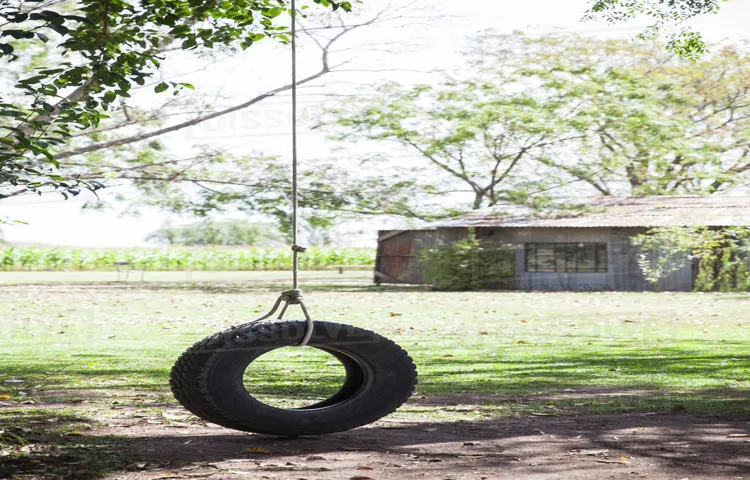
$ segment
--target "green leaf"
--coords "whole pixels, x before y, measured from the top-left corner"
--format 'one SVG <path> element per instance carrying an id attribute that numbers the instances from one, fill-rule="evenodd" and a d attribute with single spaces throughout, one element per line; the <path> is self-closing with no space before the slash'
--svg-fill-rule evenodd
<path id="1" fill-rule="evenodd" d="M 63 36 L 67 35 L 70 31 L 68 28 L 61 24 L 55 23 L 49 23 L 48 26 L 50 28 L 58 33 Z"/>
<path id="2" fill-rule="evenodd" d="M 6 30 L 0 31 L 0 36 L 9 36 L 15 39 L 33 39 L 35 36 L 34 32 L 19 30 L 10 29 Z"/>
<path id="3" fill-rule="evenodd" d="M 154 91 L 157 93 L 161 93 L 169 89 L 169 85 L 167 83 L 163 82 L 162 82 L 155 86 Z"/>
<path id="4" fill-rule="evenodd" d="M 181 48 L 184 49 L 188 49 L 195 48 L 197 45 L 197 40 L 194 38 L 189 38 L 182 42 Z"/>
<path id="5" fill-rule="evenodd" d="M 263 12 L 263 16 L 267 17 L 268 18 L 274 18 L 278 16 L 285 11 L 283 10 L 285 9 L 278 7 L 273 7 L 275 8 L 270 8 L 266 10 Z"/>

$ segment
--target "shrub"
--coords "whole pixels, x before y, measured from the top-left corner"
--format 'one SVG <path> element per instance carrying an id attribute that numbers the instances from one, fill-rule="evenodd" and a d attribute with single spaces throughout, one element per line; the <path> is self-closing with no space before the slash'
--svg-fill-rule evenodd
<path id="1" fill-rule="evenodd" d="M 509 245 L 488 244 L 475 239 L 467 239 L 453 243 L 440 245 L 436 247 L 423 250 L 420 257 L 425 267 L 426 276 L 432 283 L 435 290 L 448 290 L 452 291 L 473 290 L 492 288 L 504 284 L 515 275 L 515 250 Z"/>
<path id="2" fill-rule="evenodd" d="M 697 262 L 697 268 L 694 291 L 750 291 L 750 230 L 746 227 L 736 227 L 721 229 L 702 227 L 662 227 L 652 229 L 631 239 L 632 244 L 638 248 L 638 264 L 646 280 L 658 290 L 661 281 L 683 266 L 688 261 Z"/>

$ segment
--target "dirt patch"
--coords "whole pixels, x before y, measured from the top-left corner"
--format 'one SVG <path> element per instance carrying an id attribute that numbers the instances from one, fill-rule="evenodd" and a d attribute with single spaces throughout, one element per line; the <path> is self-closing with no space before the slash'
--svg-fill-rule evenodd
<path id="1" fill-rule="evenodd" d="M 442 395 L 430 396 L 421 396 L 410 399 L 411 403 L 422 405 L 433 405 L 437 406 L 452 405 L 470 405 L 486 403 L 490 404 L 499 403 L 508 403 L 550 401 L 568 401 L 640 396 L 664 395 L 668 391 L 655 390 L 618 388 L 608 387 L 581 387 L 579 388 L 568 388 L 561 392 L 548 394 L 508 395 L 483 393 L 475 394 Z"/>
<path id="2" fill-rule="evenodd" d="M 138 461 L 110 479 L 196 478 L 326 479 L 569 479 L 631 478 L 668 479 L 749 479 L 750 472 L 750 419 L 678 414 L 636 414 L 575 417 L 527 417 L 467 423 L 414 423 L 387 421 L 341 434 L 291 439 L 240 433 L 212 426 L 184 424 L 154 425 L 143 423 L 99 429 L 96 435 L 123 435 Z"/>

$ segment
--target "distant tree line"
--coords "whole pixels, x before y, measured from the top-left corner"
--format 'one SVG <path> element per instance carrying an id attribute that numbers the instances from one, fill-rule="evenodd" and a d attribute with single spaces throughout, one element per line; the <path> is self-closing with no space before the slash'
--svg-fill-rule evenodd
<path id="1" fill-rule="evenodd" d="M 154 232 L 147 237 L 147 241 L 163 244 L 187 246 L 204 246 L 208 245 L 225 246 L 272 245 L 282 243 L 283 239 L 276 227 L 270 224 L 241 221 L 206 221 L 182 226 L 165 226 Z"/>

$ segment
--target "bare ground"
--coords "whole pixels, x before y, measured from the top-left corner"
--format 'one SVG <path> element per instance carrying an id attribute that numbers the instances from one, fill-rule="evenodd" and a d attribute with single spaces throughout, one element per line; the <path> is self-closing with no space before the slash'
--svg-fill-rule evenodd
<path id="1" fill-rule="evenodd" d="M 304 479 L 308 480 L 371 479 L 558 479 L 573 480 L 638 478 L 683 480 L 712 479 L 750 480 L 750 418 L 746 415 L 700 415 L 684 412 L 662 413 L 627 413 L 600 415 L 518 416 L 479 421 L 413 421 L 387 418 L 372 425 L 343 433 L 316 437 L 285 438 L 236 432 L 200 421 L 172 405 L 140 407 L 120 406 L 91 410 L 82 406 L 80 415 L 71 415 L 70 405 L 61 405 L 72 424 L 84 418 L 92 425 L 69 439 L 74 442 L 85 438 L 94 457 L 106 462 L 108 457 L 127 452 L 127 462 L 119 458 L 112 463 L 106 478 L 135 480 L 158 479 Z M 4 475 L 0 456 L 0 479 L 11 478 L 19 480 L 92 478 L 83 455 L 76 454 L 74 443 L 61 455 L 50 455 L 41 449 L 25 466 L 16 465 L 9 476 Z M 502 402 L 519 398 L 489 395 L 458 395 L 454 396 L 412 398 L 411 405 L 474 405 L 478 402 Z M 587 395 L 619 395 L 618 389 L 592 389 Z M 29 422 L 31 426 L 49 422 L 43 416 Z M 47 411 L 55 411 L 55 405 L 47 404 Z"/>
<path id="2" fill-rule="evenodd" d="M 600 479 L 640 478 L 659 479 L 750 479 L 750 419 L 676 414 L 629 414 L 576 417 L 526 417 L 467 423 L 411 423 L 387 421 L 341 434 L 293 439 L 243 434 L 208 425 L 152 425 L 145 423 L 101 430 L 96 433 L 125 435 L 140 461 L 128 467 L 129 471 L 112 475 L 116 479 L 196 478 L 327 479 Z"/>

